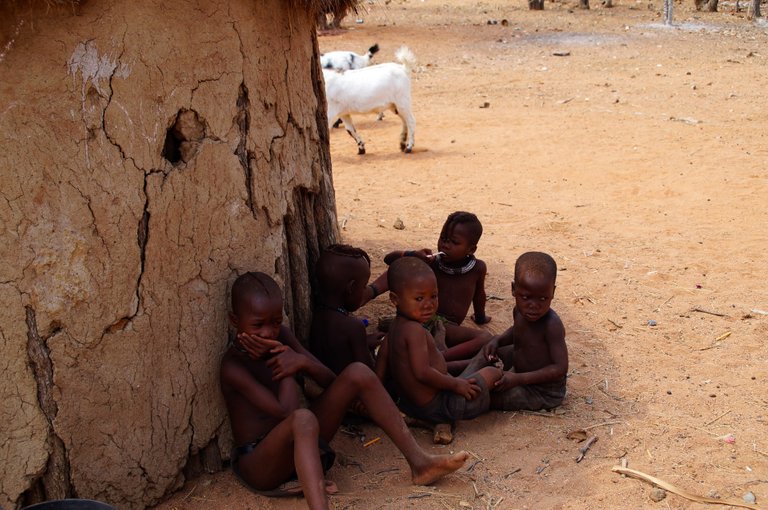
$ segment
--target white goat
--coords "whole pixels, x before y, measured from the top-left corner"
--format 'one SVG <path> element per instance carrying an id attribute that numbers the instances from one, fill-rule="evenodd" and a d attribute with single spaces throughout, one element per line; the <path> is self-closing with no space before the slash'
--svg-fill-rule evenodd
<path id="1" fill-rule="evenodd" d="M 351 119 L 351 114 L 379 113 L 389 109 L 393 111 L 401 118 L 403 125 L 400 137 L 400 149 L 408 154 L 412 151 L 414 143 L 415 119 L 412 112 L 411 103 L 410 70 L 415 66 L 415 55 L 405 45 L 396 52 L 396 58 L 399 63 L 385 63 L 339 73 L 334 71 L 323 69 L 329 127 L 338 118 L 342 118 L 346 129 L 358 144 L 358 154 L 365 154 L 365 144 L 357 133 Z"/>
<path id="2" fill-rule="evenodd" d="M 365 55 L 360 55 L 350 51 L 330 51 L 320 56 L 321 67 L 324 69 L 331 69 L 339 71 L 344 71 L 366 67 L 370 64 L 372 58 L 379 50 L 378 43 L 370 47 Z"/>

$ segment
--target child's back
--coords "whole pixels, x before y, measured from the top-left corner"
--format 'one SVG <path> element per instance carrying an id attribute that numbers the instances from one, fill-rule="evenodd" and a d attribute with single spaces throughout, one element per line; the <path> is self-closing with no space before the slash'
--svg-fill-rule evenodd
<path id="1" fill-rule="evenodd" d="M 330 245 L 321 255 L 316 265 L 316 274 L 317 286 L 315 290 L 316 300 L 309 341 L 310 351 L 336 374 L 355 361 L 361 362 L 372 368 L 373 358 L 367 342 L 366 330 L 363 321 L 349 314 L 360 307 L 370 275 L 370 259 L 365 251 L 345 245 Z"/>

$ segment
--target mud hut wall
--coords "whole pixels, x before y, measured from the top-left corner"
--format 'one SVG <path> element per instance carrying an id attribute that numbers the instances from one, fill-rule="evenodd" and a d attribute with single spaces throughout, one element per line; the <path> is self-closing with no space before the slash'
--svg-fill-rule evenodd
<path id="1" fill-rule="evenodd" d="M 321 245 L 335 240 L 335 213 L 325 126 L 316 69 L 312 14 L 280 0 L 185 1 L 173 2 L 89 0 L 76 11 L 35 11 L 33 23 L 23 24 L 0 59 L 0 218 L 2 261 L 0 265 L 0 362 L 4 376 L 0 384 L 0 506 L 13 509 L 34 494 L 48 496 L 76 495 L 104 500 L 125 508 L 144 508 L 183 482 L 182 469 L 203 448 L 227 452 L 231 442 L 217 381 L 217 365 L 226 343 L 227 291 L 235 276 L 248 269 L 274 274 L 287 291 L 286 312 L 302 329 L 306 327 L 308 304 L 308 270 Z M 61 471 L 70 489 L 48 485 L 51 469 Z M 185 159 L 169 162 L 166 140 L 170 138 Z"/>

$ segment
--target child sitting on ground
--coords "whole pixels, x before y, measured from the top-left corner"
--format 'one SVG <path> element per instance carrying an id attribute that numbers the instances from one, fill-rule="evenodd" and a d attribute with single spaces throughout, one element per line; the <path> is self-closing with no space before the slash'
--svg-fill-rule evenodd
<path id="1" fill-rule="evenodd" d="M 359 308 L 371 291 L 368 281 L 371 273 L 369 256 L 364 250 L 346 245 L 335 244 L 325 248 L 316 265 L 316 300 L 310 334 L 309 345 L 310 351 L 324 364 L 337 374 L 353 362 L 358 361 L 373 369 L 374 363 L 372 349 L 378 346 L 383 335 L 379 332 L 368 336 L 363 321 L 349 314 Z"/>
<path id="2" fill-rule="evenodd" d="M 566 394 L 566 376 L 568 369 L 568 355 L 563 324 L 556 312 L 550 308 L 556 286 L 557 264 L 550 255 L 539 252 L 526 252 L 516 260 L 512 292 L 516 302 L 513 312 L 513 325 L 486 345 L 481 352 L 473 359 L 468 368 L 476 370 L 498 359 L 503 360 L 505 371 L 502 378 L 495 383 L 491 392 L 491 408 L 502 410 L 530 410 L 551 409 L 561 404 Z"/>
<path id="3" fill-rule="evenodd" d="M 397 310 L 397 314 L 391 325 L 386 339 L 379 354 L 380 358 L 385 357 L 388 369 L 400 398 L 400 407 L 409 416 L 432 423 L 453 423 L 458 420 L 474 418 L 488 411 L 490 403 L 489 390 L 502 375 L 501 369 L 487 366 L 474 372 L 464 372 L 458 378 L 448 374 L 445 359 L 437 349 L 431 333 L 423 327 L 433 316 L 438 306 L 438 296 L 437 281 L 434 273 L 425 262 L 415 257 L 403 257 L 393 262 L 388 271 L 388 284 L 391 299 Z"/>
<path id="4" fill-rule="evenodd" d="M 276 282 L 266 274 L 249 272 L 237 278 L 232 288 L 230 322 L 238 333 L 222 359 L 220 375 L 221 388 L 227 407 L 236 446 L 231 459 L 233 470 L 242 481 L 255 491 L 271 491 L 295 476 L 299 479 L 308 506 L 313 509 L 328 509 L 326 493 L 331 485 L 324 481 L 324 472 L 332 464 L 334 455 L 328 444 L 337 430 L 350 403 L 359 398 L 368 410 L 373 421 L 380 426 L 407 459 L 414 484 L 429 484 L 461 467 L 469 455 L 465 452 L 447 456 L 429 455 L 420 448 L 406 426 L 395 405 L 373 372 L 363 364 L 353 363 L 337 376 L 301 346 L 290 330 L 282 324 L 283 316 L 282 294 Z M 294 377 L 303 372 L 327 389 L 308 409 L 299 409 L 299 387 Z"/>
<path id="5" fill-rule="evenodd" d="M 486 264 L 474 256 L 483 228 L 476 215 L 466 212 L 458 211 L 449 215 L 442 228 L 438 241 L 438 253 L 434 256 L 429 248 L 416 251 L 395 251 L 388 254 L 383 260 L 388 264 L 403 256 L 415 256 L 427 262 L 436 274 L 439 296 L 438 320 L 443 320 L 445 328 L 445 348 L 438 344 L 447 361 L 464 360 L 474 356 L 493 336 L 487 331 L 461 326 L 472 303 L 474 310 L 473 319 L 475 323 L 481 325 L 490 322 L 491 317 L 485 315 L 486 295 L 484 284 L 487 271 Z M 458 365 L 463 369 L 466 364 Z"/>

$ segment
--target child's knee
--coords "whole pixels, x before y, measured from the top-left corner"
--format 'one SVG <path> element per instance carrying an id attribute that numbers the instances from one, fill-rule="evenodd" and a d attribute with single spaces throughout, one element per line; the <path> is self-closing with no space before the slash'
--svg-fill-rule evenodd
<path id="1" fill-rule="evenodd" d="M 488 343 L 493 337 L 493 336 L 489 331 L 485 330 L 481 330 L 481 334 L 477 337 L 483 344 Z"/>
<path id="2" fill-rule="evenodd" d="M 295 434 L 300 433 L 304 434 L 309 433 L 316 435 L 319 433 L 319 425 L 316 415 L 309 410 L 301 408 L 303 409 L 297 409 L 290 414 L 292 428 Z"/>
<path id="3" fill-rule="evenodd" d="M 376 374 L 366 365 L 360 362 L 353 362 L 346 367 L 339 375 L 339 378 L 347 382 L 362 383 L 368 383 L 373 379 L 378 380 Z"/>
<path id="4" fill-rule="evenodd" d="M 488 366 L 479 370 L 478 373 L 486 382 L 488 387 L 491 388 L 495 382 L 499 380 L 503 374 L 502 370 L 493 366 Z"/>

